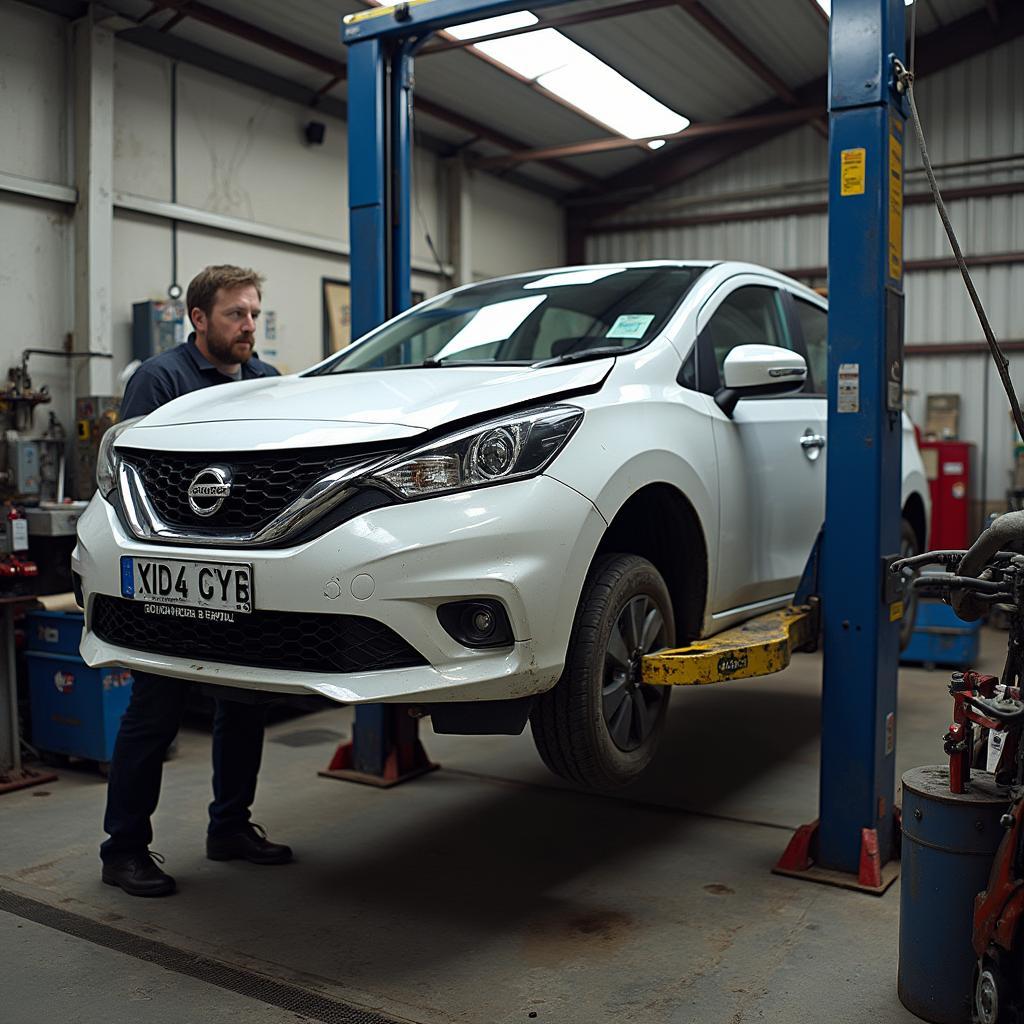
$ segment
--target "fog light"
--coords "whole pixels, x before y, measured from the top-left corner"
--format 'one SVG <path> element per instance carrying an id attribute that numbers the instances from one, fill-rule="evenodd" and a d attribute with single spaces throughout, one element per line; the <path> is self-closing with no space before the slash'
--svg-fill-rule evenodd
<path id="1" fill-rule="evenodd" d="M 437 613 L 441 625 L 458 643 L 471 648 L 487 648 L 509 646 L 513 643 L 512 629 L 507 613 L 500 602 L 490 599 L 477 599 L 449 603 L 439 607 Z"/>

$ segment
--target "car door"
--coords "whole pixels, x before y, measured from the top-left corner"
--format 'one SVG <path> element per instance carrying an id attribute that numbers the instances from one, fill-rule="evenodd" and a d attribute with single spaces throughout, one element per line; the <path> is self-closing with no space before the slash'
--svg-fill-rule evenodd
<path id="1" fill-rule="evenodd" d="M 750 397 L 740 400 L 731 418 L 714 404 L 712 412 L 719 484 L 720 525 L 713 605 L 716 626 L 756 613 L 758 605 L 777 601 L 795 590 L 823 518 L 825 495 L 825 447 L 826 402 L 812 386 L 794 395 Z M 752 274 L 732 277 L 709 299 L 698 318 L 696 374 L 698 389 L 712 396 L 722 385 L 722 368 L 727 353 L 743 344 L 773 345 L 807 354 L 800 329 L 790 313 L 791 296 L 773 280 Z"/>

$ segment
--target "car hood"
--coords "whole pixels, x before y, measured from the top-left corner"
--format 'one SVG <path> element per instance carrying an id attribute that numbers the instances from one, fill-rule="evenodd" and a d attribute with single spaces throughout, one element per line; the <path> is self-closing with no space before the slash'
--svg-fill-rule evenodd
<path id="1" fill-rule="evenodd" d="M 611 357 L 578 364 L 537 368 L 515 366 L 443 367 L 363 372 L 309 377 L 269 378 L 203 389 L 165 404 L 118 437 L 118 448 L 142 447 L 165 450 L 229 450 L 357 444 L 408 438 L 459 421 L 536 401 L 550 400 L 601 385 L 614 363 Z"/>

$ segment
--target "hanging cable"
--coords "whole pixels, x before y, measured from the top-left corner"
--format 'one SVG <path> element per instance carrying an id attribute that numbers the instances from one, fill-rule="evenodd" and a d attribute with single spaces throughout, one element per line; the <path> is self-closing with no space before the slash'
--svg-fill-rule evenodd
<path id="1" fill-rule="evenodd" d="M 938 186 L 927 149 L 923 129 L 915 100 L 913 86 L 914 76 L 900 60 L 894 59 L 894 70 L 898 90 L 906 95 L 926 174 L 937 209 L 957 263 L 988 343 L 990 351 L 1008 399 L 1015 424 L 1020 435 L 1024 438 L 1024 418 L 1009 375 L 1009 363 L 998 343 L 975 287 Z"/>

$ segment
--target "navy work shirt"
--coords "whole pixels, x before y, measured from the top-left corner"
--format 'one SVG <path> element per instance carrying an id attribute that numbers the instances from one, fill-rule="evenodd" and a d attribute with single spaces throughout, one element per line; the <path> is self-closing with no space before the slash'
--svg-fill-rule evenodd
<path id="1" fill-rule="evenodd" d="M 234 378 L 227 376 L 205 358 L 196 345 L 196 335 L 191 333 L 186 343 L 147 360 L 137 369 L 128 382 L 121 405 L 120 416 L 123 420 L 145 415 L 174 399 L 206 387 L 233 382 Z M 249 380 L 280 375 L 276 368 L 252 355 L 246 363 L 241 364 L 241 380 Z"/>

